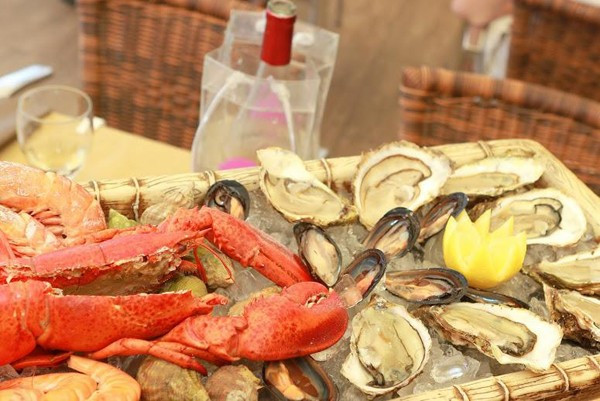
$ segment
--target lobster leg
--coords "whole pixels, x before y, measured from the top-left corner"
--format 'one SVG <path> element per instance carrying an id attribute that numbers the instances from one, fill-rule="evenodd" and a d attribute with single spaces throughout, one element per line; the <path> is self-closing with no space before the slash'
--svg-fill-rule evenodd
<path id="1" fill-rule="evenodd" d="M 231 258 L 238 261 L 244 266 L 250 266 L 269 279 L 280 286 L 287 287 L 299 282 L 313 281 L 306 268 L 295 254 L 267 234 L 228 214 L 212 208 L 203 207 L 199 210 L 195 209 L 179 209 L 174 215 L 158 226 L 158 230 L 167 232 L 212 229 L 205 235 L 210 241 Z"/>
<path id="2" fill-rule="evenodd" d="M 116 355 L 122 356 L 144 354 L 150 355 L 178 365 L 187 369 L 193 369 L 203 374 L 207 374 L 206 368 L 197 361 L 193 356 L 201 356 L 190 349 L 186 350 L 195 355 L 189 355 L 183 351 L 187 347 L 182 347 L 177 344 L 165 343 L 158 341 L 150 341 L 131 338 L 126 338 L 119 340 L 96 352 L 89 354 L 89 357 L 93 359 L 104 359 Z"/>
<path id="3" fill-rule="evenodd" d="M 280 360 L 309 354 L 320 351 L 336 343 L 344 334 L 348 321 L 348 315 L 339 296 L 320 284 L 313 282 L 306 282 L 293 285 L 283 290 L 280 295 L 259 299 L 246 306 L 243 316 L 229 317 L 221 317 L 205 315 L 189 317 L 157 341 L 132 343 L 127 340 L 120 340 L 90 355 L 93 359 L 101 359 L 116 355 L 129 355 L 137 353 L 148 353 L 161 357 L 156 351 L 160 348 L 162 355 L 166 349 L 173 351 L 164 358 L 185 368 L 194 368 L 193 356 L 218 363 L 235 361 L 244 358 L 255 360 Z"/>
<path id="4" fill-rule="evenodd" d="M 38 348 L 33 352 L 25 357 L 11 363 L 12 367 L 16 370 L 21 370 L 28 367 L 51 367 L 56 366 L 68 359 L 72 354 L 72 352 L 49 353 L 42 350 Z"/>

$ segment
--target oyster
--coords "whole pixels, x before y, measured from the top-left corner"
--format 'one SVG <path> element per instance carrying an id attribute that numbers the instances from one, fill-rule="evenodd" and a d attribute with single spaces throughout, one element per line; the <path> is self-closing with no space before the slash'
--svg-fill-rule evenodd
<path id="1" fill-rule="evenodd" d="M 534 158 L 516 157 L 489 157 L 473 163 L 467 164 L 457 168 L 447 181 L 441 190 L 442 194 L 448 194 L 459 191 L 465 192 L 469 195 L 476 195 L 497 196 L 507 191 L 513 190 L 536 181 L 540 178 L 546 168 L 540 161 Z"/>
<path id="2" fill-rule="evenodd" d="M 379 282 L 383 276 L 387 265 L 387 261 L 384 254 L 379 249 L 367 249 L 356 256 L 354 260 L 343 271 L 340 278 L 333 289 L 342 297 L 347 307 L 352 307 L 367 297 Z"/>
<path id="3" fill-rule="evenodd" d="M 411 315 L 403 306 L 391 303 L 379 297 L 373 297 L 369 305 L 352 319 L 352 331 L 350 343 L 351 351 L 342 366 L 341 373 L 364 393 L 374 396 L 388 393 L 408 384 L 421 372 L 429 357 L 431 345 L 431 338 L 426 327 L 416 318 Z"/>
<path id="4" fill-rule="evenodd" d="M 600 349 L 600 299 L 593 297 L 585 296 L 576 291 L 564 290 L 558 290 L 544 284 L 544 293 L 548 309 L 552 320 L 560 324 L 564 331 L 565 337 L 576 341 L 586 346 L 592 346 Z"/>
<path id="5" fill-rule="evenodd" d="M 315 361 L 310 357 L 303 357 L 271 362 L 266 362 L 264 366 L 263 373 L 264 381 L 268 384 L 271 391 L 277 398 L 283 401 L 290 400 L 327 401 L 338 401 L 338 392 L 336 387 L 332 380 L 323 368 Z"/>
<path id="6" fill-rule="evenodd" d="M 244 220 L 248 217 L 250 208 L 250 197 L 246 188 L 239 182 L 232 180 L 221 180 L 213 184 L 208 190 L 204 202 L 205 205 L 213 208 L 216 208 L 239 219 Z"/>
<path id="7" fill-rule="evenodd" d="M 395 256 L 402 257 L 412 249 L 418 237 L 420 230 L 419 222 L 411 210 L 403 207 L 397 207 L 387 212 L 376 224 L 362 243 L 368 248 L 381 250 L 386 256 L 389 259 Z"/>
<path id="8" fill-rule="evenodd" d="M 329 287 L 332 287 L 337 281 L 340 273 L 342 261 L 342 256 L 338 247 L 330 236 L 322 229 L 310 223 L 301 222 L 294 225 L 293 230 L 298 246 L 298 251 L 303 261 L 310 269 L 314 277 L 320 280 Z"/>
<path id="9" fill-rule="evenodd" d="M 450 161 L 446 156 L 439 152 L 403 141 L 383 145 L 378 149 L 364 154 L 358 166 L 353 181 L 353 193 L 354 203 L 359 213 L 361 223 L 370 230 L 388 210 L 400 206 L 415 210 L 435 198 L 450 175 L 452 169 Z"/>
<path id="10" fill-rule="evenodd" d="M 554 361 L 556 350 L 562 339 L 562 330 L 557 324 L 545 322 L 538 316 L 526 309 L 509 307 L 504 305 L 497 305 L 477 303 L 461 303 L 452 304 L 418 309 L 417 315 L 436 327 L 438 332 L 455 345 L 465 345 L 477 348 L 481 352 L 496 359 L 501 364 L 517 363 L 522 364 L 534 371 L 541 371 L 549 368 Z"/>
<path id="11" fill-rule="evenodd" d="M 583 235 L 586 229 L 587 222 L 581 208 L 574 199 L 553 188 L 535 189 L 527 192 L 497 199 L 491 212 L 491 226 L 493 230 L 512 215 L 514 219 L 514 232 L 527 232 L 527 245 L 538 244 L 544 244 L 554 246 L 564 246 L 576 243 Z"/>
<path id="12" fill-rule="evenodd" d="M 600 295 L 600 247 L 590 251 L 582 252 L 564 257 L 554 262 L 544 261 L 527 269 L 528 274 L 541 281 L 550 284 L 555 287 L 576 290 L 584 294 L 591 295 Z"/>
<path id="13" fill-rule="evenodd" d="M 463 296 L 462 301 L 468 302 L 472 302 L 488 304 L 505 305 L 516 308 L 520 308 L 529 309 L 529 305 L 517 299 L 507 295 L 502 294 L 489 291 L 481 290 L 472 288 L 468 288 Z"/>
<path id="14" fill-rule="evenodd" d="M 429 269 L 422 269 L 388 272 L 386 276 L 385 284 L 387 291 L 408 301 L 420 304 L 440 304 L 453 302 L 463 296 L 467 288 L 467 282 L 465 277 L 460 273 L 454 270 L 439 268 L 433 268 Z"/>
<path id="15" fill-rule="evenodd" d="M 420 231 L 418 239 L 418 242 L 423 242 L 428 238 L 438 233 L 445 228 L 446 224 L 451 216 L 456 218 L 466 207 L 468 203 L 468 199 L 467 195 L 461 192 L 455 192 L 440 198 L 435 204 L 423 217 L 420 221 Z"/>
<path id="16" fill-rule="evenodd" d="M 328 187 L 307 171 L 303 161 L 297 155 L 290 151 L 274 147 L 258 150 L 257 155 L 261 165 L 259 181 L 260 188 L 273 206 L 277 210 L 290 222 L 302 220 L 321 226 L 353 220 L 357 214 L 355 208 L 337 195 Z"/>

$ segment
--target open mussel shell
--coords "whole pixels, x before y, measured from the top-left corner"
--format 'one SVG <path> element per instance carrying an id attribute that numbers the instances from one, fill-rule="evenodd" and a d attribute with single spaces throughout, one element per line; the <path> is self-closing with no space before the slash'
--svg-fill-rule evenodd
<path id="1" fill-rule="evenodd" d="M 367 297 L 383 277 L 387 263 L 385 256 L 379 249 L 367 249 L 356 256 L 352 263 L 345 268 L 334 288 L 334 289 L 342 298 L 348 307 L 352 307 Z"/>
<path id="2" fill-rule="evenodd" d="M 308 266 L 313 276 L 329 287 L 333 287 L 338 280 L 341 269 L 342 257 L 340 250 L 331 237 L 321 228 L 313 224 L 305 222 L 301 222 L 294 225 L 293 230 L 298 246 L 298 252 L 301 257 L 303 262 Z"/>
<path id="3" fill-rule="evenodd" d="M 363 242 L 366 247 L 378 249 L 384 253 L 388 259 L 395 256 L 402 257 L 412 249 L 420 233 L 420 225 L 418 220 L 410 209 L 402 207 L 397 207 L 387 212 L 375 225 Z"/>
<path id="4" fill-rule="evenodd" d="M 522 301 L 510 296 L 498 293 L 471 288 L 469 287 L 464 294 L 462 301 L 465 302 L 470 302 L 487 304 L 502 305 L 506 305 L 511 307 L 529 309 L 529 305 Z"/>
<path id="5" fill-rule="evenodd" d="M 334 401 L 338 400 L 338 392 L 336 387 L 332 380 L 321 366 L 310 357 L 299 357 L 280 361 L 266 362 L 263 368 L 263 378 L 269 389 L 274 396 L 280 400 L 284 401 L 291 400 L 305 400 Z"/>
<path id="6" fill-rule="evenodd" d="M 410 302 L 425 305 L 450 303 L 460 299 L 465 293 L 468 286 L 466 278 L 460 273 L 454 270 L 442 268 L 432 268 L 430 269 L 420 269 L 401 271 L 387 272 L 386 277 L 385 284 L 387 291 Z"/>
<path id="7" fill-rule="evenodd" d="M 205 199 L 204 204 L 209 207 L 216 208 L 237 218 L 244 220 L 248 217 L 250 208 L 250 197 L 248 192 L 242 184 L 233 180 L 221 180 L 213 184 L 208 190 Z"/>
<path id="8" fill-rule="evenodd" d="M 445 228 L 446 224 L 451 216 L 456 217 L 465 209 L 468 203 L 468 196 L 461 192 L 456 192 L 451 194 L 441 197 L 436 203 L 424 216 L 421 220 L 421 228 L 418 241 L 421 242 L 436 234 Z"/>

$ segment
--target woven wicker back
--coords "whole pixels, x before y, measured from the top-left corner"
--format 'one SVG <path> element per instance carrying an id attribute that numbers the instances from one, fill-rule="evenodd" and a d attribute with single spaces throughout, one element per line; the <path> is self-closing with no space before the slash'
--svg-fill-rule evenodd
<path id="1" fill-rule="evenodd" d="M 516 0 L 507 74 L 508 77 L 535 83 L 573 93 L 600 101 L 600 7 L 582 4 L 574 0 Z"/>
<path id="2" fill-rule="evenodd" d="M 400 100 L 402 119 L 400 137 L 424 145 L 428 145 L 496 139 L 527 138 L 540 142 L 559 158 L 595 191 L 600 194 L 600 103 L 545 87 L 514 80 L 497 80 L 481 75 L 422 67 L 418 68 L 407 68 L 403 71 Z"/>
<path id="3" fill-rule="evenodd" d="M 185 148 L 190 148 L 198 123 L 202 67 L 204 54 L 221 45 L 229 13 L 232 8 L 255 8 L 250 3 L 231 0 L 79 0 L 78 7 L 80 22 L 80 46 L 82 61 L 84 89 L 92 97 L 96 115 L 106 118 L 108 125 Z"/>

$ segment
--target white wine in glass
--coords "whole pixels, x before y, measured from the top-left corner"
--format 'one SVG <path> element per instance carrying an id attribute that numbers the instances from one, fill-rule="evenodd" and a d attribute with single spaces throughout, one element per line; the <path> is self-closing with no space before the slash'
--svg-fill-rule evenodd
<path id="1" fill-rule="evenodd" d="M 52 85 L 40 87 L 28 91 L 19 97 L 17 115 L 17 135 L 19 144 L 30 164 L 47 171 L 55 172 L 72 178 L 83 165 L 86 157 L 90 149 L 93 136 L 92 115 L 92 102 L 88 95 L 78 89 L 65 86 Z"/>

